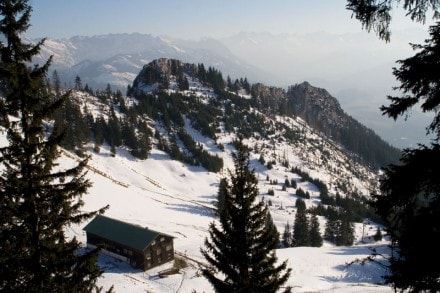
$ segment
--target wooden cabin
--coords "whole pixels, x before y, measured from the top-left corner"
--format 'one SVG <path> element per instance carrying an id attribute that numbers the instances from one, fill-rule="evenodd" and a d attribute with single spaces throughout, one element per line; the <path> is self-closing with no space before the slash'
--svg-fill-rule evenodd
<path id="1" fill-rule="evenodd" d="M 103 252 L 129 263 L 135 268 L 147 270 L 170 261 L 174 259 L 173 237 L 169 235 L 128 223 L 100 215 L 98 215 L 88 224 L 84 227 L 87 237 L 87 244 L 92 247 L 103 247 Z"/>

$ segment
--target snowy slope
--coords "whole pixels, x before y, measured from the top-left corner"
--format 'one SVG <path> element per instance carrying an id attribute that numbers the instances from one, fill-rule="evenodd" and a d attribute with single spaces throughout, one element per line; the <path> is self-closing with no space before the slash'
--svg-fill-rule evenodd
<path id="1" fill-rule="evenodd" d="M 189 166 L 177 161 L 171 160 L 167 154 L 154 148 L 147 160 L 134 159 L 124 148 L 118 148 L 114 157 L 110 155 L 109 146 L 103 145 L 99 153 L 92 152 L 93 144 L 86 146 L 86 151 L 91 157 L 88 164 L 88 177 L 93 185 L 83 197 L 85 211 L 94 211 L 108 204 L 110 208 L 104 215 L 173 235 L 176 257 L 184 259 L 188 265 L 177 274 L 160 279 L 158 272 L 173 267 L 173 262 L 148 271 L 137 270 L 116 259 L 103 255 L 99 258 L 99 264 L 105 272 L 98 283 L 107 289 L 113 284 L 116 292 L 213 292 L 210 285 L 200 274 L 199 265 L 205 263 L 200 251 L 208 232 L 209 224 L 216 220 L 213 210 L 220 179 L 227 174 L 227 170 L 233 167 L 231 154 L 234 150 L 232 143 L 235 136 L 219 132 L 216 144 L 193 129 L 188 123 L 185 130 L 207 150 L 223 158 L 226 167 L 219 173 L 211 173 L 200 167 Z M 269 140 L 259 139 L 249 139 L 244 142 L 253 149 L 257 148 L 268 158 L 274 158 L 277 162 L 271 170 L 258 162 L 259 154 L 251 151 L 251 164 L 259 181 L 260 199 L 273 202 L 270 211 L 280 234 L 287 222 L 293 223 L 296 210 L 294 206 L 297 197 L 293 188 L 282 191 L 282 184 L 286 178 L 297 180 L 298 186 L 311 194 L 311 199 L 305 200 L 308 207 L 319 203 L 319 190 L 310 182 L 300 182 L 299 175 L 292 173 L 280 163 L 283 157 L 288 159 L 290 165 L 299 167 L 327 184 L 331 192 L 335 191 L 335 182 L 344 177 L 352 188 L 367 194 L 375 175 L 343 155 L 338 146 L 317 134 L 300 119 L 273 117 L 280 123 L 287 123 L 290 127 L 302 129 L 304 140 L 294 147 L 285 141 L 274 138 Z M 392 292 L 391 288 L 382 284 L 382 277 L 386 272 L 378 264 L 355 264 L 348 267 L 347 263 L 368 256 L 372 247 L 383 253 L 387 253 L 387 241 L 373 242 L 370 237 L 377 231 L 374 223 L 356 224 L 356 236 L 355 245 L 351 247 L 337 247 L 327 242 L 320 248 L 305 247 L 277 249 L 279 261 L 287 260 L 292 273 L 287 285 L 292 286 L 294 292 Z M 109 112 L 96 99 L 84 93 L 73 92 L 79 102 L 86 103 L 89 110 L 95 115 Z M 77 237 L 86 247 L 86 238 L 83 228 L 87 223 L 81 225 L 69 227 L 67 232 L 70 237 Z M 61 166 L 69 166 L 79 159 L 72 152 L 64 151 L 60 160 Z M 198 90 L 197 94 L 204 99 L 215 98 L 208 89 L 191 80 L 191 85 Z M 267 176 L 280 183 L 274 187 L 266 181 Z M 0 147 L 8 143 L 0 130 Z M 319 217 L 322 232 L 324 232 L 325 218 Z M 268 196 L 268 188 L 275 188 L 275 196 Z M 321 146 L 328 154 L 324 156 L 316 146 Z M 224 145 L 225 151 L 219 151 L 218 144 Z"/>
<path id="2" fill-rule="evenodd" d="M 107 256 L 102 256 L 99 261 L 105 272 L 99 283 L 105 287 L 114 285 L 117 292 L 190 292 L 194 289 L 198 292 L 212 292 L 210 285 L 199 273 L 197 262 L 205 262 L 200 252 L 209 225 L 215 218 L 212 209 L 221 175 L 207 172 L 200 168 L 188 167 L 177 161 L 170 161 L 167 155 L 155 149 L 149 159 L 142 161 L 135 160 L 121 151 L 113 159 L 105 149 L 99 154 L 91 153 L 90 170 L 88 174 L 93 186 L 84 198 L 86 211 L 95 210 L 107 204 L 111 205 L 106 215 L 128 222 L 145 226 L 174 236 L 176 255 L 187 257 L 188 268 L 181 270 L 180 274 L 159 278 L 158 272 L 173 265 L 170 263 L 146 272 L 133 269 L 127 264 Z M 320 248 L 310 248 L 306 247 L 282 249 L 277 249 L 277 255 L 280 261 L 287 259 L 292 272 L 288 285 L 293 286 L 293 292 L 392 292 L 389 287 L 377 284 L 382 282 L 381 276 L 385 273 L 380 266 L 369 264 L 362 266 L 358 264 L 347 266 L 348 262 L 367 256 L 370 252 L 370 247 L 386 250 L 386 242 L 361 244 L 362 225 L 356 224 L 356 245 L 349 247 L 336 247 L 329 243 Z M 278 191 L 279 195 L 272 199 L 271 213 L 280 233 L 287 221 L 293 222 L 296 196 Z M 270 171 L 258 172 L 260 192 L 264 195 L 267 188 L 265 180 L 266 174 L 281 181 L 285 174 L 275 169 Z M 70 234 L 78 237 L 85 245 L 85 236 L 81 226 L 71 228 Z M 366 225 L 364 241 L 377 230 L 371 225 Z M 306 204 L 317 200 L 316 192 Z M 324 223 L 322 218 L 321 228 L 323 231 Z M 72 159 L 65 158 L 66 163 Z"/>

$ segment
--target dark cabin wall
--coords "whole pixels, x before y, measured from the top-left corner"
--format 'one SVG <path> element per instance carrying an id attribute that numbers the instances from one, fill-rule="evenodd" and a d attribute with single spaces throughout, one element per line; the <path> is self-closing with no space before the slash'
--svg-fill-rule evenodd
<path id="1" fill-rule="evenodd" d="M 145 266 L 144 270 L 146 270 L 165 263 L 170 261 L 174 259 L 174 255 L 173 238 L 169 236 L 163 235 L 159 235 L 149 246 L 145 248 L 144 252 L 145 258 Z"/>
<path id="2" fill-rule="evenodd" d="M 144 256 L 143 252 L 121 244 L 112 241 L 98 236 L 91 233 L 87 233 L 87 243 L 97 246 L 102 246 L 102 248 L 119 255 L 125 257 L 129 259 L 131 265 L 136 268 L 144 269 Z"/>
<path id="3" fill-rule="evenodd" d="M 87 233 L 87 243 L 97 246 L 103 246 L 104 249 L 127 258 L 129 259 L 132 266 L 143 270 L 147 270 L 173 260 L 174 258 L 174 254 L 173 237 L 165 235 L 160 235 L 148 246 L 142 251 L 137 250 L 95 235 L 91 233 Z"/>

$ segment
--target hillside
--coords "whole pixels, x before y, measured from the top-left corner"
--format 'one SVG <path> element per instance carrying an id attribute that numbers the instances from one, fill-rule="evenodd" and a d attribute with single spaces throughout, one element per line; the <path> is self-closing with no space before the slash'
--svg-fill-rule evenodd
<path id="1" fill-rule="evenodd" d="M 355 153 L 361 156 L 363 160 L 373 167 L 384 167 L 391 163 L 397 163 L 401 152 L 384 141 L 373 131 L 363 125 L 346 113 L 341 107 L 338 101 L 333 97 L 324 89 L 311 86 L 308 82 L 305 82 L 289 87 L 287 95 L 292 107 L 293 114 L 300 117 L 306 121 L 310 126 L 343 145 L 347 150 Z"/>
<path id="2" fill-rule="evenodd" d="M 318 216 L 322 236 L 328 221 L 328 211 L 345 211 L 350 214 L 354 237 L 352 246 L 338 246 L 327 240 L 322 247 L 289 247 L 276 249 L 280 261 L 287 259 L 293 271 L 288 283 L 295 292 L 354 292 L 391 292 L 391 288 L 380 284 L 385 273 L 382 266 L 370 263 L 363 266 L 359 264 L 347 265 L 350 261 L 367 256 L 373 248 L 382 253 L 387 253 L 387 237 L 375 242 L 373 236 L 380 225 L 373 221 L 374 216 L 365 204 L 371 193 L 377 191 L 378 172 L 362 160 L 323 132 L 310 126 L 301 116 L 281 111 L 288 102 L 284 89 L 257 84 L 251 85 L 245 79 L 225 80 L 217 69 L 170 59 L 159 59 L 144 66 L 130 87 L 126 96 L 120 92 L 73 90 L 71 100 L 55 117 L 53 127 L 66 132 L 60 166 L 69 166 L 82 155 L 90 155 L 88 177 L 93 185 L 84 197 L 86 211 L 92 211 L 109 204 L 108 216 L 163 232 L 175 237 L 174 244 L 177 256 L 188 264 L 176 274 L 163 278 L 159 277 L 159 271 L 172 267 L 173 263 L 145 272 L 133 269 L 127 264 L 104 255 L 98 260 L 105 273 L 99 283 L 106 288 L 113 284 L 118 292 L 212 292 L 210 285 L 200 274 L 198 265 L 205 262 L 200 252 L 210 223 L 216 220 L 215 212 L 219 182 L 233 166 L 232 161 L 235 141 L 240 135 L 251 151 L 251 163 L 258 179 L 259 199 L 266 201 L 280 235 L 288 222 L 293 224 L 297 211 L 295 206 L 298 199 L 304 200 L 310 217 L 313 212 Z M 84 225 L 70 227 L 68 233 L 85 243 Z M 0 146 L 7 144 L 3 133 L 0 137 Z"/>
<path id="3" fill-rule="evenodd" d="M 198 272 L 198 262 L 204 262 L 199 250 L 207 234 L 209 223 L 216 220 L 213 211 L 219 180 L 222 175 L 205 171 L 199 167 L 191 167 L 170 159 L 166 153 L 153 149 L 149 159 L 143 161 L 137 160 L 122 150 L 114 157 L 110 156 L 110 151 L 107 147 L 101 149 L 100 155 L 88 150 L 92 156 L 89 165 L 90 170 L 88 176 L 93 183 L 92 187 L 84 198 L 87 210 L 94 210 L 106 204 L 110 204 L 110 208 L 105 215 L 169 234 L 175 237 L 176 256 L 184 258 L 189 266 L 178 273 L 161 279 L 158 275 L 159 271 L 170 268 L 173 263 L 145 272 L 133 269 L 127 264 L 106 256 L 100 257 L 100 263 L 105 273 L 99 283 L 107 288 L 114 283 L 116 292 L 193 292 L 212 292 L 209 284 Z M 391 288 L 378 284 L 382 283 L 383 268 L 374 264 L 346 266 L 349 261 L 369 255 L 371 247 L 381 252 L 386 252 L 387 241 L 373 242 L 371 237 L 377 229 L 375 223 L 365 224 L 365 244 L 362 243 L 362 223 L 356 223 L 356 244 L 350 247 L 344 246 L 335 246 L 327 241 L 322 248 L 302 247 L 277 249 L 278 260 L 289 259 L 289 265 L 293 270 L 288 284 L 293 287 L 293 292 L 352 292 L 356 291 L 369 292 L 392 292 Z M 271 171 L 258 163 L 258 155 L 252 154 L 253 164 L 259 178 L 260 198 L 273 201 L 270 210 L 280 234 L 287 221 L 294 222 L 296 197 L 292 188 L 283 193 L 280 185 L 274 186 L 276 195 L 270 198 L 266 192 L 269 187 L 266 176 L 282 182 L 285 177 L 299 179 L 299 175 L 288 172 L 278 164 Z M 311 199 L 305 201 L 309 207 L 320 201 L 316 187 L 306 181 L 298 185 L 312 193 Z M 72 227 L 70 234 L 76 236 L 85 244 L 84 226 Z M 226 143 L 232 139 L 225 135 L 222 139 L 226 146 L 224 158 L 234 149 Z M 325 218 L 319 216 L 322 232 L 324 228 Z M 68 164 L 73 156 L 63 158 L 63 164 Z M 255 141 L 249 139 L 248 144 L 252 145 Z"/>
<path id="4" fill-rule="evenodd" d="M 352 159 L 359 160 L 375 169 L 397 162 L 401 152 L 384 141 L 370 129 L 364 126 L 342 110 L 337 100 L 325 90 L 311 86 L 308 82 L 289 87 L 287 92 L 281 88 L 258 83 L 250 85 L 246 78 L 225 81 L 221 72 L 212 67 L 206 68 L 201 64 L 197 65 L 185 63 L 172 59 L 158 59 L 144 66 L 140 73 L 133 82 L 133 88 L 128 91 L 129 95 L 150 93 L 162 90 L 173 90 L 177 96 L 183 90 L 187 90 L 186 94 L 191 100 L 191 92 L 188 84 L 183 83 L 189 78 L 208 85 L 212 88 L 218 98 L 219 104 L 213 103 L 203 106 L 219 113 L 222 107 L 231 113 L 224 113 L 224 120 L 226 131 L 232 127 L 238 127 L 244 136 L 253 136 L 252 132 L 258 132 L 258 135 L 265 137 L 271 132 L 261 115 L 268 117 L 278 116 L 292 118 L 301 118 L 316 131 L 320 132 L 326 137 L 343 146 Z M 210 125 L 208 130 L 212 134 L 219 125 Z M 181 105 L 175 105 L 178 111 L 184 111 L 185 107 Z M 295 136 L 293 129 L 285 129 L 289 134 Z M 193 90 L 201 87 L 196 83 L 192 85 Z M 239 116 L 245 117 L 245 125 Z M 209 121 L 203 121 L 195 124 L 204 124 Z M 200 120 L 200 116 L 194 115 L 195 119 Z"/>

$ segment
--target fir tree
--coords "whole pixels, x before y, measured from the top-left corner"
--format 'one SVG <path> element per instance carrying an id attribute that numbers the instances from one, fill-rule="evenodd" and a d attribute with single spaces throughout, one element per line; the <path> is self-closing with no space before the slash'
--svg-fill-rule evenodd
<path id="1" fill-rule="evenodd" d="M 408 116 L 412 109 L 417 106 L 425 113 L 432 113 L 433 120 L 426 130 L 436 135 L 436 141 L 429 147 L 420 145 L 417 149 L 406 149 L 401 156 L 401 164 L 389 166 L 382 177 L 380 187 L 381 193 L 374 196 L 373 205 L 377 213 L 384 222 L 391 238 L 392 246 L 397 251 L 390 258 L 390 275 L 385 279 L 397 289 L 418 292 L 425 291 L 440 292 L 440 272 L 438 264 L 440 260 L 439 246 L 440 222 L 440 168 L 440 147 L 438 143 L 440 139 L 440 89 L 439 68 L 440 52 L 440 22 L 428 28 L 430 36 L 423 45 L 412 45 L 413 49 L 418 51 L 415 55 L 404 60 L 399 60 L 400 68 L 393 68 L 393 74 L 400 83 L 398 96 L 389 96 L 390 105 L 381 107 L 382 113 L 396 120 L 399 116 Z M 367 30 L 375 30 L 381 39 L 389 40 L 390 32 L 391 13 L 400 1 L 361 1 L 349 0 L 347 7 Z M 427 11 L 433 11 L 433 18 L 440 18 L 440 0 L 409 0 L 404 2 L 403 8 L 411 19 L 418 22 L 425 22 Z"/>
<path id="2" fill-rule="evenodd" d="M 329 217 L 327 220 L 325 227 L 324 235 L 324 239 L 330 242 L 335 243 L 336 243 L 337 236 L 339 232 L 339 224 L 337 219 L 332 217 Z"/>
<path id="3" fill-rule="evenodd" d="M 364 1 L 354 0 L 347 0 L 346 8 L 352 11 L 353 13 L 352 17 L 354 17 L 362 23 L 363 28 L 369 31 L 373 30 L 380 38 L 389 41 L 391 36 L 390 23 L 392 19 L 393 9 L 399 8 L 400 0 L 389 0 L 385 1 L 371 0 Z M 426 15 L 427 11 L 432 10 L 433 14 L 433 18 L 440 18 L 439 7 L 440 1 L 436 0 L 405 0 L 403 6 L 403 10 L 406 10 L 406 15 L 410 17 L 413 21 L 424 23 L 426 19 Z"/>
<path id="4" fill-rule="evenodd" d="M 276 267 L 277 259 L 274 250 L 279 245 L 279 237 L 267 207 L 263 201 L 255 201 L 258 194 L 257 179 L 253 171 L 249 171 L 249 153 L 241 141 L 237 145 L 237 152 L 234 156 L 234 162 L 235 170 L 229 172 L 231 184 L 228 184 L 225 195 L 225 204 L 224 209 L 219 218 L 220 228 L 213 222 L 209 227 L 209 239 L 207 238 L 201 252 L 211 267 L 207 268 L 202 268 L 202 272 L 217 292 L 276 292 L 288 280 L 290 269 L 286 270 L 287 261 Z M 284 289 L 289 292 L 290 288 Z"/>
<path id="5" fill-rule="evenodd" d="M 382 233 L 380 228 L 378 226 L 375 234 L 373 237 L 374 240 L 377 241 L 378 241 L 382 240 Z"/>
<path id="6" fill-rule="evenodd" d="M 299 198 L 295 202 L 295 207 L 296 207 L 298 212 L 305 212 L 306 210 L 306 206 L 305 201 Z"/>
<path id="7" fill-rule="evenodd" d="M 310 221 L 310 229 L 309 236 L 310 246 L 315 247 L 321 247 L 323 243 L 323 239 L 320 232 L 320 227 L 318 219 L 316 215 L 312 215 Z"/>
<path id="8" fill-rule="evenodd" d="M 77 103 L 69 99 L 67 99 L 62 106 L 55 112 L 54 119 L 54 132 L 57 134 L 63 134 L 63 139 L 60 145 L 65 148 L 70 149 L 68 150 L 82 149 L 84 143 L 88 143 L 90 136 L 90 128 Z"/>
<path id="9" fill-rule="evenodd" d="M 339 246 L 348 246 L 353 245 L 354 241 L 354 230 L 353 223 L 349 219 L 348 214 L 345 210 L 341 212 L 337 212 L 332 214 L 330 213 L 327 221 L 324 235 L 324 239 L 333 243 Z"/>
<path id="10" fill-rule="evenodd" d="M 81 78 L 77 75 L 75 78 L 75 89 L 78 90 L 82 90 L 82 85 Z"/>
<path id="11" fill-rule="evenodd" d="M 223 178 L 220 180 L 218 193 L 217 198 L 217 215 L 220 216 L 220 214 L 224 211 L 225 205 L 225 199 L 227 191 L 228 186 L 228 182 L 226 178 Z"/>
<path id="12" fill-rule="evenodd" d="M 43 121 L 50 121 L 55 110 L 69 97 L 63 96 L 57 99 L 47 92 L 44 86 L 50 60 L 42 66 L 29 67 L 28 64 L 39 51 L 44 40 L 35 45 L 24 44 L 20 36 L 28 29 L 31 7 L 26 0 L 3 0 L 0 4 L 0 31 L 2 35 L 0 40 L 0 121 L 7 135 L 8 145 L 0 149 L 0 285 L 1 292 L 89 292 L 96 289 L 96 280 L 102 274 L 96 264 L 98 251 L 79 252 L 80 244 L 75 238 L 67 239 L 64 231 L 70 224 L 79 224 L 97 213 L 81 213 L 83 204 L 81 197 L 90 185 L 86 179 L 83 170 L 86 160 L 69 169 L 54 168 L 59 154 L 57 146 L 63 136 L 45 132 Z"/>
<path id="13" fill-rule="evenodd" d="M 305 202 L 302 206 L 301 203 L 297 209 L 293 229 L 293 246 L 297 247 L 300 246 L 309 246 L 309 225 L 305 207 Z M 299 200 L 303 202 L 303 201 L 299 199 Z"/>
<path id="14" fill-rule="evenodd" d="M 349 214 L 347 211 L 343 211 L 341 216 L 341 220 L 338 221 L 339 227 L 338 232 L 336 239 L 336 245 L 341 246 L 349 246 L 353 245 L 355 239 L 354 236 L 354 228 L 353 224 L 350 220 L 349 218 Z"/>
<path id="15" fill-rule="evenodd" d="M 292 237 L 291 228 L 289 222 L 287 222 L 285 226 L 284 231 L 282 237 L 282 243 L 284 247 L 291 247 L 292 245 Z"/>

